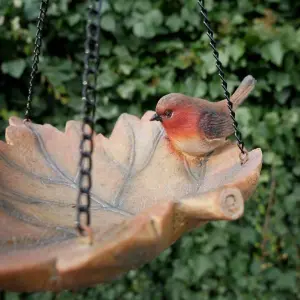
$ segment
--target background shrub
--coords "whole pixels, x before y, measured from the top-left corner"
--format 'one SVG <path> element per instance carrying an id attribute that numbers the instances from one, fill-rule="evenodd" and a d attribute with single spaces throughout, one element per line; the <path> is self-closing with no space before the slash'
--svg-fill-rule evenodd
<path id="1" fill-rule="evenodd" d="M 264 164 L 258 189 L 246 206 L 245 216 L 237 222 L 214 222 L 183 237 L 151 263 L 136 271 L 132 271 L 115 282 L 75 293 L 65 292 L 55 295 L 50 293 L 23 295 L 8 293 L 7 299 L 106 299 L 189 299 L 212 299 L 221 300 L 244 299 L 299 300 L 300 190 L 300 99 L 300 32 L 299 21 L 300 1 L 264 0 L 215 1 L 207 0 L 206 5 L 215 31 L 231 92 L 246 75 L 251 74 L 257 79 L 256 89 L 237 115 L 248 148 L 262 147 L 264 155 Z M 162 95 L 171 92 L 179 92 L 212 100 L 221 100 L 223 96 L 207 37 L 200 19 L 196 0 L 114 0 L 103 3 L 101 50 L 101 65 L 98 82 L 97 131 L 109 134 L 118 116 L 123 112 L 140 115 L 146 110 L 154 108 L 157 101 Z M 35 122 L 52 124 L 62 129 L 67 119 L 80 118 L 80 84 L 82 65 L 86 0 L 51 0 L 50 4 L 39 74 L 35 83 L 33 109 Z M 18 115 L 22 117 L 24 113 L 39 0 L 0 1 L 0 59 L 1 69 L 0 92 L 0 124 L 3 135 L 9 116 Z"/>

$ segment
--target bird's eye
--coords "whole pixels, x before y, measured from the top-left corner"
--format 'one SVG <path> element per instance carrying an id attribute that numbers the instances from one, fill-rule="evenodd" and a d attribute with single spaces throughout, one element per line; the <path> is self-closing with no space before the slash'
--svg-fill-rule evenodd
<path id="1" fill-rule="evenodd" d="M 173 114 L 174 113 L 170 110 L 166 110 L 164 114 L 166 118 L 171 118 Z"/>

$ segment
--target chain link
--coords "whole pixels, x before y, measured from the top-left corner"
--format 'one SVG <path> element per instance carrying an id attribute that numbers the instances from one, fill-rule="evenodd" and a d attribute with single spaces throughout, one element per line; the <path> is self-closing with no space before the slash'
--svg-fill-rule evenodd
<path id="1" fill-rule="evenodd" d="M 36 36 L 35 39 L 35 43 L 34 54 L 32 64 L 32 68 L 30 76 L 29 84 L 28 95 L 25 114 L 25 120 L 28 121 L 31 119 L 31 106 L 33 94 L 33 82 L 35 78 L 38 68 L 39 59 L 40 51 L 42 43 L 42 36 L 44 24 L 44 22 L 46 15 L 48 7 L 48 0 L 42 0 L 40 6 L 40 11 L 38 19 Z"/>
<path id="2" fill-rule="evenodd" d="M 210 45 L 213 51 L 213 55 L 216 61 L 216 66 L 219 72 L 219 76 L 221 79 L 221 85 L 224 91 L 224 94 L 227 101 L 227 105 L 229 109 L 231 118 L 233 122 L 233 125 L 238 146 L 241 152 L 240 157 L 242 164 L 246 162 L 248 158 L 248 154 L 246 149 L 244 147 L 244 143 L 242 139 L 242 135 L 238 128 L 238 123 L 235 118 L 235 113 L 233 110 L 233 104 L 230 99 L 230 94 L 227 89 L 227 83 L 224 76 L 223 67 L 221 62 L 219 59 L 219 54 L 216 48 L 216 41 L 215 41 L 208 17 L 207 11 L 204 6 L 204 0 L 197 0 L 200 7 L 200 11 L 203 17 L 203 22 L 207 30 L 207 34 L 210 40 Z"/>
<path id="3" fill-rule="evenodd" d="M 77 210 L 76 227 L 81 235 L 90 235 L 91 233 L 90 227 L 91 219 L 90 212 L 92 180 L 91 176 L 92 166 L 93 141 L 95 109 L 96 105 L 96 84 L 99 61 L 99 46 L 100 22 L 101 0 L 92 1 L 88 8 L 88 18 L 86 28 L 86 35 L 84 61 L 84 66 L 82 86 L 83 116 L 82 133 L 82 139 L 80 145 L 80 151 L 81 155 L 79 163 L 80 172 L 79 177 L 79 192 L 77 200 Z M 86 218 L 84 224 L 81 219 L 81 218 L 84 214 Z"/>

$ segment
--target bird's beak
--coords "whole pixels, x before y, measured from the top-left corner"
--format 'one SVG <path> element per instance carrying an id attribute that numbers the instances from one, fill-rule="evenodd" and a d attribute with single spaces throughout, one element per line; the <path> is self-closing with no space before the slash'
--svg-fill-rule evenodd
<path id="1" fill-rule="evenodd" d="M 161 116 L 156 113 L 151 117 L 150 121 L 158 121 L 162 122 L 162 120 Z"/>

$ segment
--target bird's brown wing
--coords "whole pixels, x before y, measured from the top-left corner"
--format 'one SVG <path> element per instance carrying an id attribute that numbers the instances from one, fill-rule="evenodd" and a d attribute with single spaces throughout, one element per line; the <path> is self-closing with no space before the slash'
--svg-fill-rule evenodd
<path id="1" fill-rule="evenodd" d="M 194 98 L 195 103 L 199 108 L 200 112 L 201 111 L 199 123 L 199 128 L 200 134 L 204 134 L 205 137 L 212 140 L 215 139 L 225 138 L 231 135 L 234 131 L 233 122 L 230 116 L 228 107 L 227 106 L 227 99 L 221 101 L 215 102 L 210 102 L 206 100 L 202 99 Z M 238 106 L 245 100 L 254 87 L 256 82 L 254 78 L 250 74 L 243 79 L 243 80 L 237 89 L 233 94 L 230 99 L 233 105 L 234 112 Z"/>
<path id="2" fill-rule="evenodd" d="M 233 126 L 233 122 L 229 114 L 229 113 L 222 111 L 224 110 L 214 109 L 206 109 L 202 111 L 200 118 L 199 125 L 200 129 L 204 134 L 206 138 L 211 139 L 216 139 L 225 138 L 231 135 L 234 131 Z"/>

